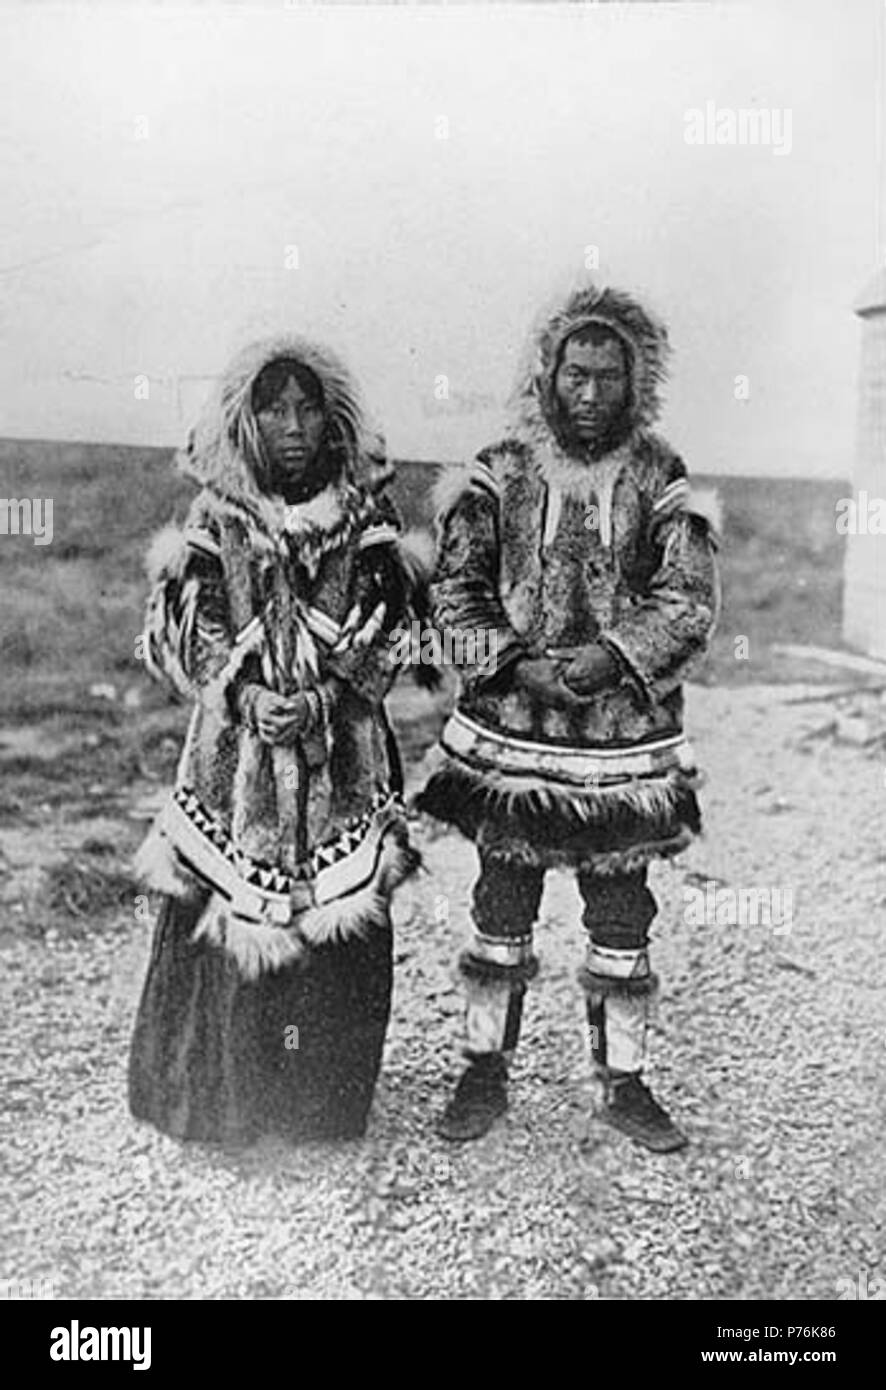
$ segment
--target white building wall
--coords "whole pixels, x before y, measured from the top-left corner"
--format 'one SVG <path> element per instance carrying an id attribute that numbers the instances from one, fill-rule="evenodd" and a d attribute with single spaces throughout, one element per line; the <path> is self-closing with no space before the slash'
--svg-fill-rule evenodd
<path id="1" fill-rule="evenodd" d="M 880 307 L 862 310 L 862 340 L 857 441 L 852 493 L 857 500 L 864 490 L 870 500 L 886 497 L 886 301 L 880 300 Z M 860 534 L 858 529 L 847 537 L 844 595 L 844 637 L 847 642 L 872 656 L 886 659 L 886 534 Z"/>

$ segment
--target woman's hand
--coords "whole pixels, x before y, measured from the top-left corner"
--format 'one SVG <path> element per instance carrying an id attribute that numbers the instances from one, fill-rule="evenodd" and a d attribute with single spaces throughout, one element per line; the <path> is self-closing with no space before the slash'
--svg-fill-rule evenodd
<path id="1" fill-rule="evenodd" d="M 257 733 L 264 742 L 273 746 L 290 743 L 307 731 L 312 721 L 312 710 L 307 695 L 300 693 L 286 698 L 268 690 L 261 689 L 254 695 L 252 702 L 252 719 Z"/>

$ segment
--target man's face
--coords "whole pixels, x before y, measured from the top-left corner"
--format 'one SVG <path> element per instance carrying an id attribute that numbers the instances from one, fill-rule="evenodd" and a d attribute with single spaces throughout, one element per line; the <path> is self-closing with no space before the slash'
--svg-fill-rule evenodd
<path id="1" fill-rule="evenodd" d="M 610 337 L 599 343 L 570 340 L 566 344 L 555 379 L 555 392 L 560 408 L 568 420 L 571 432 L 578 441 L 592 448 L 606 438 L 628 401 L 629 383 L 624 350 L 616 338 Z"/>
<path id="2" fill-rule="evenodd" d="M 293 376 L 289 378 L 274 400 L 256 414 L 259 431 L 265 452 L 272 466 L 278 485 L 297 486 L 306 476 L 318 454 L 324 430 L 324 412 L 317 397 L 306 393 Z"/>

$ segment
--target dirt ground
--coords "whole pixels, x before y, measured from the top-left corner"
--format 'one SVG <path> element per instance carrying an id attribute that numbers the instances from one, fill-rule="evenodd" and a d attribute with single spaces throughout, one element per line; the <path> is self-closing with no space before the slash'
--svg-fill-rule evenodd
<path id="1" fill-rule="evenodd" d="M 829 700 L 823 688 L 784 685 L 690 690 L 689 729 L 709 781 L 703 792 L 707 834 L 676 864 L 653 871 L 659 908 L 653 959 L 662 981 L 651 1039 L 650 1079 L 692 1137 L 684 1154 L 653 1157 L 596 1119 L 576 970 L 582 949 L 577 892 L 568 876 L 549 877 L 537 939 L 543 969 L 528 998 L 508 1117 L 481 1143 L 452 1149 L 434 1136 L 432 1123 L 459 1068 L 461 1001 L 453 966 L 466 926 L 474 853 L 463 841 L 424 822 L 415 829 L 429 869 L 399 896 L 395 1008 L 368 1139 L 358 1144 L 291 1149 L 270 1141 L 239 1152 L 178 1144 L 132 1122 L 126 1107 L 126 1051 L 149 943 L 150 923 L 136 919 L 124 861 L 162 795 L 177 745 L 161 714 L 144 716 L 149 735 L 135 751 L 98 720 L 93 733 L 57 725 L 0 730 L 6 811 L 0 818 L 2 995 L 3 1159 L 8 1177 L 2 1279 L 51 1282 L 56 1297 L 267 1298 L 820 1299 L 886 1275 L 883 1112 L 886 1099 L 886 962 L 880 943 L 886 903 L 883 803 L 886 798 L 886 707 L 876 691 Z M 684 889 L 708 885 L 793 890 L 791 927 L 689 924 Z M 66 759 L 82 758 L 84 738 L 96 753 L 97 781 L 64 795 Z"/>

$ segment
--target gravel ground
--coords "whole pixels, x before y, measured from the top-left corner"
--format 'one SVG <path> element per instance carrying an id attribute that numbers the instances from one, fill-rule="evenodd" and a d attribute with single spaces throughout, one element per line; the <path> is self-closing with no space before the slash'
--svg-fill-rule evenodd
<path id="1" fill-rule="evenodd" d="M 6 1087 L 3 1152 L 14 1209 L 4 1214 L 4 1279 L 49 1279 L 64 1298 L 304 1298 L 813 1299 L 835 1297 L 838 1279 L 886 1277 L 883 1186 L 886 965 L 878 940 L 884 918 L 884 708 L 874 696 L 856 696 L 848 709 L 816 700 L 792 704 L 809 691 L 784 686 L 690 691 L 690 729 L 709 781 L 703 792 L 707 834 L 678 864 L 652 873 L 661 908 L 654 936 L 654 963 L 662 979 L 652 1036 L 651 1081 L 692 1137 L 689 1149 L 676 1156 L 650 1156 L 596 1120 L 575 970 L 582 952 L 577 891 L 568 876 L 549 876 L 537 941 L 543 969 L 529 996 L 508 1117 L 483 1142 L 453 1150 L 434 1137 L 432 1123 L 460 1067 L 461 1002 L 452 967 L 465 929 L 474 852 L 459 838 L 424 825 L 417 833 L 429 869 L 399 897 L 395 1010 L 368 1139 L 358 1144 L 291 1149 L 270 1141 L 240 1152 L 179 1145 L 131 1121 L 126 1108 L 126 1048 L 148 948 L 148 928 L 126 923 L 92 937 L 4 938 L 0 1044 Z M 762 926 L 691 926 L 684 919 L 684 884 L 794 889 L 791 931 Z"/>

